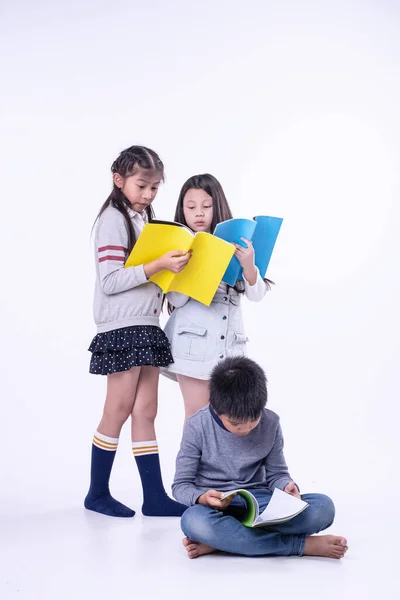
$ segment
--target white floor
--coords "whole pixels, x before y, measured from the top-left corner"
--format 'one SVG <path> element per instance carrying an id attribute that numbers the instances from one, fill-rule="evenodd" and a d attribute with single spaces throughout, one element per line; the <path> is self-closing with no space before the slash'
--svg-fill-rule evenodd
<path id="1" fill-rule="evenodd" d="M 19 514 L 0 518 L 1 541 L 0 562 L 1 579 L 0 596 L 3 600 L 42 600 L 75 598 L 118 599 L 145 597 L 197 598 L 226 596 L 230 594 L 245 593 L 254 596 L 285 598 L 342 598 L 399 598 L 397 576 L 399 527 L 392 510 L 367 495 L 359 506 L 363 493 L 357 498 L 342 494 L 336 495 L 337 519 L 330 531 L 347 535 L 350 549 L 343 561 L 313 558 L 254 558 L 212 555 L 189 561 L 182 546 L 178 519 L 143 517 L 140 513 L 128 520 L 108 518 L 86 511 L 77 502 L 66 508 L 23 514 L 22 505 Z M 131 498 L 130 506 L 140 507 L 140 496 Z M 128 493 L 115 494 L 128 504 Z"/>
<path id="2" fill-rule="evenodd" d="M 105 382 L 84 372 L 83 357 L 68 362 L 69 375 L 50 374 L 41 401 L 31 402 L 29 388 L 39 389 L 40 372 L 33 364 L 26 377 L 9 379 L 9 390 L 15 397 L 8 407 L 10 426 L 5 428 L 0 474 L 0 599 L 4 600 L 131 599 L 140 597 L 213 598 L 242 593 L 269 598 L 346 600 L 360 598 L 394 600 L 399 598 L 397 570 L 400 529 L 397 518 L 400 496 L 397 468 L 399 449 L 395 398 L 399 396 L 395 382 L 380 399 L 380 411 L 374 407 L 374 388 L 370 389 L 369 396 L 355 396 L 348 384 L 345 393 L 340 394 L 340 381 L 325 386 L 318 380 L 324 375 L 315 370 L 314 385 L 325 391 L 322 403 L 318 390 L 296 396 L 300 375 L 288 379 L 285 370 L 279 374 L 279 355 L 270 369 L 278 374 L 271 385 L 270 407 L 281 415 L 285 441 L 285 452 L 290 471 L 304 492 L 325 492 L 334 499 L 337 513 L 331 532 L 347 536 L 350 551 L 342 562 L 312 558 L 252 558 L 215 555 L 189 560 L 182 545 L 179 519 L 149 518 L 141 516 L 141 487 L 130 446 L 129 427 L 123 429 L 111 480 L 111 488 L 115 497 L 138 512 L 131 520 L 113 519 L 85 511 L 82 505 L 88 483 L 91 437 L 102 408 Z M 160 401 L 157 429 L 165 487 L 169 491 L 174 473 L 174 461 L 179 445 L 183 415 L 182 403 L 177 385 L 162 378 L 160 382 Z M 398 372 L 393 364 L 393 376 Z"/>
<path id="3" fill-rule="evenodd" d="M 362 337 L 356 354 L 342 339 L 328 332 L 320 344 L 314 344 L 308 330 L 296 345 L 275 344 L 275 335 L 268 356 L 261 343 L 252 347 L 257 360 L 268 363 L 271 383 L 268 405 L 280 415 L 285 439 L 285 453 L 291 474 L 304 492 L 321 492 L 332 496 L 337 510 L 332 532 L 348 537 L 349 552 L 343 561 L 309 558 L 253 558 L 213 555 L 189 561 L 181 544 L 179 520 L 141 517 L 141 487 L 130 445 L 129 427 L 123 429 L 110 485 L 114 496 L 138 512 L 132 520 L 117 520 L 84 511 L 82 504 L 88 485 L 91 439 L 101 413 L 105 388 L 105 379 L 88 376 L 86 353 L 65 349 L 65 361 L 58 362 L 43 376 L 40 353 L 33 356 L 22 378 L 16 364 L 3 380 L 8 401 L 3 431 L 0 476 L 0 600 L 132 599 L 141 597 L 214 598 L 236 594 L 294 599 L 349 599 L 394 600 L 399 598 L 397 568 L 400 527 L 397 515 L 400 499 L 398 468 L 399 446 L 397 404 L 400 389 L 398 385 L 398 349 L 387 346 L 383 354 L 378 343 L 366 348 L 376 348 L 376 360 L 364 362 Z M 161 378 L 157 431 L 165 486 L 169 491 L 174 473 L 174 460 L 179 447 L 183 417 L 182 402 L 177 384 Z M 333 360 L 328 360 L 320 348 L 331 351 Z M 245 312 L 250 327 L 254 327 L 250 312 Z M 84 338 L 76 343 L 78 349 L 84 347 Z"/>

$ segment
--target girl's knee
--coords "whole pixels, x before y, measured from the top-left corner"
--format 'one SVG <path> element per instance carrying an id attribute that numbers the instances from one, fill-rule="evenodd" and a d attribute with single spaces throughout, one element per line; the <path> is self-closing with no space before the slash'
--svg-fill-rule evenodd
<path id="1" fill-rule="evenodd" d="M 105 407 L 103 413 L 103 420 L 107 420 L 109 422 L 115 423 L 122 426 L 128 418 L 131 412 L 131 407 L 122 402 L 117 404 L 112 407 Z"/>
<path id="2" fill-rule="evenodd" d="M 132 418 L 137 422 L 140 421 L 144 421 L 147 423 L 153 423 L 157 415 L 157 406 L 137 407 L 134 406 L 131 413 Z"/>

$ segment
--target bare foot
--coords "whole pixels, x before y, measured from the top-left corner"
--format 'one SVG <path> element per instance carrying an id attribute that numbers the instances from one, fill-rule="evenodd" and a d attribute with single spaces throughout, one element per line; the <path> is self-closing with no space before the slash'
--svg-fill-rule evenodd
<path id="1" fill-rule="evenodd" d="M 212 553 L 218 551 L 210 546 L 205 544 L 193 541 L 186 536 L 182 541 L 182 542 L 186 549 L 188 553 L 188 557 L 192 559 L 192 558 L 196 558 L 202 555 Z"/>
<path id="2" fill-rule="evenodd" d="M 331 535 L 324 535 L 320 536 L 309 536 L 306 540 L 304 551 L 304 555 L 315 556 L 319 556 L 338 559 L 342 558 L 347 551 L 348 550 L 347 541 L 344 537 Z"/>

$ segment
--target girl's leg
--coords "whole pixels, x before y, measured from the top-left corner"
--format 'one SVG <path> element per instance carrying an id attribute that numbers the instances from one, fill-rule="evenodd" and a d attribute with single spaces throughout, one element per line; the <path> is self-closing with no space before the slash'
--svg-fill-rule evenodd
<path id="1" fill-rule="evenodd" d="M 107 395 L 102 419 L 94 436 L 92 448 L 91 473 L 90 489 L 84 503 L 86 508 L 109 516 L 128 517 L 134 516 L 134 511 L 115 500 L 111 495 L 109 489 L 109 480 L 118 444 L 120 431 L 132 410 L 138 381 L 140 373 L 140 367 L 135 367 L 127 371 L 107 375 Z"/>
<path id="2" fill-rule="evenodd" d="M 113 437 L 118 437 L 123 425 L 131 413 L 134 403 L 141 367 L 133 367 L 130 370 L 111 374 L 107 376 L 107 395 L 102 418 L 98 427 L 98 431 L 103 434 Z"/>
<path id="3" fill-rule="evenodd" d="M 157 412 L 158 398 L 158 389 L 159 369 L 155 367 L 143 366 L 139 378 L 134 405 L 132 411 L 132 446 L 142 483 L 144 500 L 142 510 L 143 514 L 149 516 L 181 516 L 187 507 L 169 498 L 165 491 L 162 480 L 154 423 Z"/>
<path id="4" fill-rule="evenodd" d="M 182 375 L 177 375 L 178 381 L 184 401 L 185 415 L 185 424 L 189 417 L 209 403 L 209 380 L 202 380 Z"/>

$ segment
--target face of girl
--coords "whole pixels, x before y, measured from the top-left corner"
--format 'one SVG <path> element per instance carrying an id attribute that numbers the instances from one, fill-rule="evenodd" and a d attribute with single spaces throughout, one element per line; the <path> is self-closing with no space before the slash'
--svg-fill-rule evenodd
<path id="1" fill-rule="evenodd" d="M 129 201 L 133 209 L 137 212 L 142 212 L 146 207 L 152 203 L 157 194 L 159 186 L 161 182 L 161 177 L 160 173 L 144 169 L 140 169 L 133 175 L 125 178 L 118 174 L 114 174 L 114 182 L 122 191 Z"/>
<path id="2" fill-rule="evenodd" d="M 183 209 L 186 222 L 189 227 L 195 232 L 203 231 L 210 232 L 213 216 L 213 201 L 211 196 L 201 189 L 189 189 L 185 195 L 183 202 Z"/>

